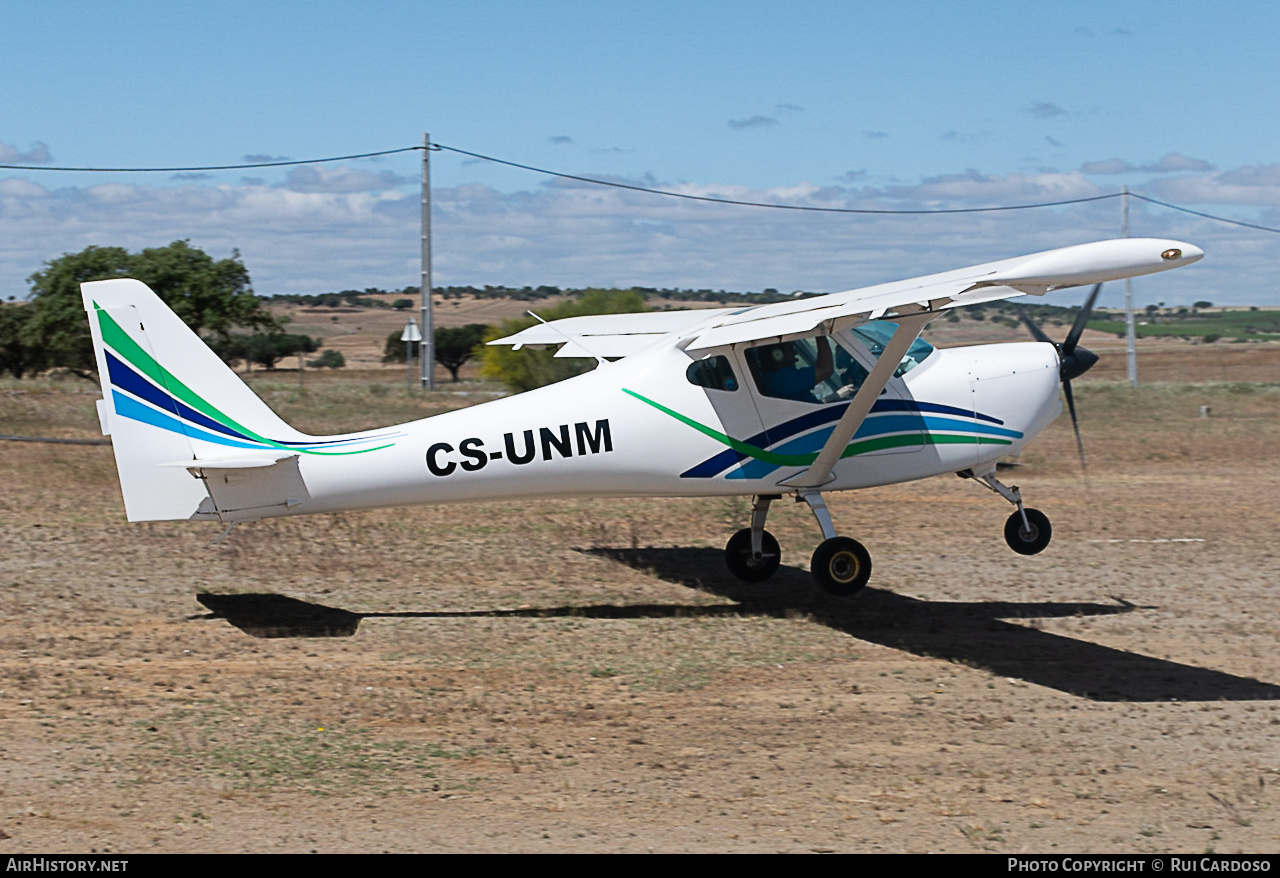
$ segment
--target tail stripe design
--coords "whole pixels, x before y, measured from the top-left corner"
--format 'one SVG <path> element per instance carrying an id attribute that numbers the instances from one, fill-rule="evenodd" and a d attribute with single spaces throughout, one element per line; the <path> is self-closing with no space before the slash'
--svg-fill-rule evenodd
<path id="1" fill-rule="evenodd" d="M 258 450 L 263 449 L 262 445 L 236 441 L 194 428 L 164 413 L 151 408 L 113 389 L 112 395 L 116 413 L 124 417 L 176 433 L 188 435 L 193 438 L 225 446 Z"/>
<path id="2" fill-rule="evenodd" d="M 296 442 L 269 439 L 240 424 L 201 397 L 159 363 L 125 332 L 105 309 L 93 302 L 104 344 L 115 350 L 105 350 L 115 412 L 121 416 L 204 441 L 226 446 L 252 449 L 273 448 L 314 455 L 345 455 L 365 453 L 393 446 L 391 440 L 404 434 L 391 432 L 358 437 Z M 360 445 L 381 442 L 375 446 L 348 450 L 328 450 L 340 446 Z M 307 446 L 325 446 L 325 450 Z M 139 399 L 156 407 L 152 409 Z M 124 396 L 122 390 L 133 396 Z"/>

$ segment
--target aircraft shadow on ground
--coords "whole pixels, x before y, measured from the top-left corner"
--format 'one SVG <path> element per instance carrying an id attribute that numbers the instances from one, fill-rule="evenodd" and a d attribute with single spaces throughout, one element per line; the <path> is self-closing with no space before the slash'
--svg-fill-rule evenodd
<path id="1" fill-rule="evenodd" d="M 869 587 L 854 598 L 835 598 L 822 593 L 804 571 L 783 566 L 766 584 L 742 584 L 724 570 L 722 551 L 704 548 L 581 549 L 667 581 L 734 601 L 732 605 L 597 605 L 489 610 L 358 613 L 273 594 L 196 595 L 214 618 L 221 618 L 256 638 L 353 636 L 363 618 L 569 617 L 580 618 L 704 618 L 741 616 L 804 617 L 853 637 L 916 655 L 954 662 L 1097 701 L 1217 701 L 1280 700 L 1279 685 L 1104 646 L 1013 623 L 1006 620 L 1111 615 L 1143 609 L 1127 603 L 991 602 L 970 603 L 921 600 Z"/>

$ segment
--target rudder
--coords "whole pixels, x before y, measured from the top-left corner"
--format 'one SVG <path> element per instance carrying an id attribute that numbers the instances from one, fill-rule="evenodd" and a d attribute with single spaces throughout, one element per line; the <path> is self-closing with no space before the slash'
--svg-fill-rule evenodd
<path id="1" fill-rule="evenodd" d="M 98 406 L 104 434 L 111 435 L 129 521 L 228 518 L 209 491 L 204 477 L 193 478 L 188 465 L 204 463 L 211 469 L 269 468 L 298 454 L 293 447 L 311 439 L 286 425 L 189 327 L 142 282 L 132 279 L 113 279 L 82 284 L 82 298 L 88 315 L 103 394 Z"/>

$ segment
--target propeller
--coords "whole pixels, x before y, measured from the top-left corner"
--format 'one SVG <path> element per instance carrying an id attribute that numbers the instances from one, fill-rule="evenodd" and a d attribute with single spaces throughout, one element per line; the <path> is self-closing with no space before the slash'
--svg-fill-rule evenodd
<path id="1" fill-rule="evenodd" d="M 1071 381 L 1087 372 L 1099 359 L 1096 354 L 1079 345 L 1079 340 L 1082 335 L 1102 286 L 1100 282 L 1094 286 L 1064 341 L 1060 344 L 1052 341 L 1029 317 L 1022 307 L 1018 309 L 1021 318 L 1037 341 L 1053 344 L 1058 351 L 1060 362 L 1060 378 L 1070 413 L 1082 470 L 1087 483 L 1088 477 L 1086 459 L 1072 390 Z"/>

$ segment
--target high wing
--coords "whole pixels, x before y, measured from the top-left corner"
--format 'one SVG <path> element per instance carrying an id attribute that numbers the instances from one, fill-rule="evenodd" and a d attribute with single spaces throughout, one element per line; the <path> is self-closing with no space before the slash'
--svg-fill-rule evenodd
<path id="1" fill-rule="evenodd" d="M 567 318 L 541 323 L 511 336 L 491 341 L 489 345 L 511 345 L 516 351 L 525 345 L 562 345 L 555 357 L 626 357 L 673 333 L 682 334 L 694 326 L 748 309 L 734 309 L 712 309 L 584 316 Z"/>
<path id="2" fill-rule="evenodd" d="M 685 350 L 700 350 L 765 340 L 776 341 L 823 334 L 895 314 L 935 313 L 952 308 L 1153 273 L 1193 263 L 1204 256 L 1199 247 L 1170 239 L 1108 239 L 916 278 L 788 302 L 742 308 L 576 317 L 548 322 L 489 343 L 496 345 L 563 345 L 556 357 L 626 357 L 673 333 L 685 339 Z"/>
<path id="3" fill-rule="evenodd" d="M 1168 239 L 1114 239 L 1057 249 L 922 277 L 789 302 L 746 308 L 569 318 L 540 325 L 489 344 L 565 344 L 556 356 L 626 357 L 674 333 L 687 352 L 758 342 L 778 342 L 824 334 L 890 316 L 898 325 L 867 379 L 863 382 L 810 467 L 784 483 L 819 509 L 819 489 L 833 478 L 832 471 L 904 355 L 926 324 L 938 313 L 951 308 L 1159 272 L 1198 261 L 1204 252 L 1194 245 Z"/>
<path id="4" fill-rule="evenodd" d="M 1165 239 L 1115 239 L 1053 250 L 942 273 L 786 303 L 760 306 L 743 313 L 729 315 L 714 325 L 706 326 L 686 347 L 689 351 L 767 339 L 779 340 L 822 334 L 895 314 L 935 312 L 963 306 L 1015 297 L 1026 294 L 1042 295 L 1048 291 L 1153 273 L 1198 261 L 1204 252 L 1193 245 Z"/>

